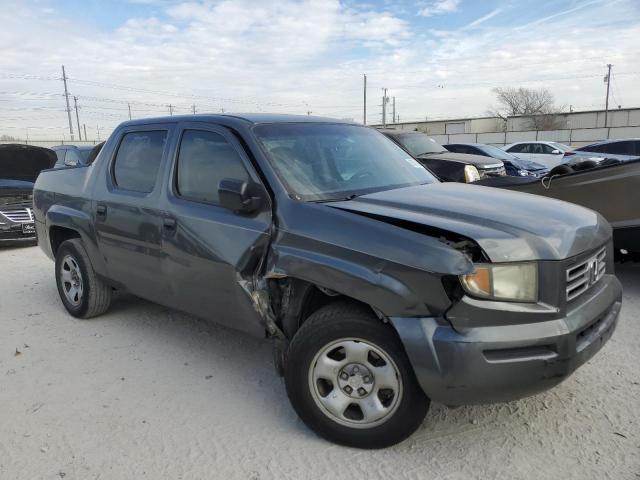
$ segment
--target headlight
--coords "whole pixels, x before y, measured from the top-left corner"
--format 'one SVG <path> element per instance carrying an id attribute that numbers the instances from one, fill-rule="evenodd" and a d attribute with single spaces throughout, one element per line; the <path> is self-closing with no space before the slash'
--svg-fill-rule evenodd
<path id="1" fill-rule="evenodd" d="M 471 183 L 480 180 L 480 175 L 476 167 L 472 165 L 467 165 L 464 168 L 465 183 Z"/>
<path id="2" fill-rule="evenodd" d="M 476 264 L 474 272 L 470 274 L 460 276 L 461 283 L 464 289 L 473 296 L 497 300 L 506 300 L 524 302 L 535 302 L 538 298 L 538 275 L 536 263 L 519 263 L 517 264 Z"/>

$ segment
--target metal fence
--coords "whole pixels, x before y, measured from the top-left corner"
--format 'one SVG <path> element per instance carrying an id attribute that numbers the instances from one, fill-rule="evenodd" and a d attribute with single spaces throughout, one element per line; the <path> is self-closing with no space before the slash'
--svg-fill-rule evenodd
<path id="1" fill-rule="evenodd" d="M 99 143 L 103 140 L 76 141 L 62 140 L 42 140 L 20 139 L 14 140 L 4 140 L 0 141 L 0 144 L 22 144 L 45 147 L 49 148 L 54 146 L 61 145 L 77 145 L 75 146 L 87 145 L 91 146 Z"/>

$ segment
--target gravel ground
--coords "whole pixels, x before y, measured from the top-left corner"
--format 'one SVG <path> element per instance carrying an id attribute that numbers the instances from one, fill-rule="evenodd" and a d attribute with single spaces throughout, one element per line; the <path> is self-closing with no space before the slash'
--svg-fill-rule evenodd
<path id="1" fill-rule="evenodd" d="M 640 479 L 640 266 L 621 265 L 617 269 L 626 291 L 620 324 L 612 339 L 596 357 L 553 391 L 509 404 L 450 409 L 434 403 L 421 429 L 406 442 L 383 451 L 362 451 L 333 445 L 314 436 L 296 416 L 288 402 L 282 382 L 273 371 L 270 344 L 128 296 L 121 296 L 105 316 L 83 321 L 68 316 L 59 301 L 53 277 L 53 265 L 37 247 L 0 249 L 0 479 L 193 479 L 230 478 L 253 479 L 423 478 L 436 479 Z"/>

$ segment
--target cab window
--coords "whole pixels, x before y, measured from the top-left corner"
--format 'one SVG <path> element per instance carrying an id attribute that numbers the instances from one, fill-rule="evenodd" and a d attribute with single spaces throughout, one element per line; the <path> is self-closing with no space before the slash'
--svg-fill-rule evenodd
<path id="1" fill-rule="evenodd" d="M 115 183 L 119 189 L 145 193 L 151 192 L 155 186 L 167 137 L 167 131 L 143 131 L 126 133 L 121 140 L 114 162 L 113 175 Z"/>
<path id="2" fill-rule="evenodd" d="M 244 166 L 241 158 L 233 146 L 220 134 L 208 131 L 186 130 L 182 137 L 178 157 L 175 186 L 177 195 L 188 200 L 205 203 L 219 204 L 218 189 L 221 180 L 227 178 L 245 181 L 249 181 L 250 177 Z"/>

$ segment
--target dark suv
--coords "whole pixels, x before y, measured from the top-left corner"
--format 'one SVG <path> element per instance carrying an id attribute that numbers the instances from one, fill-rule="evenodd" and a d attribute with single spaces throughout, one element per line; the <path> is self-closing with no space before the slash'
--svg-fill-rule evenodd
<path id="1" fill-rule="evenodd" d="M 621 304 L 621 287 L 614 275 L 610 225 L 597 213 L 575 205 L 500 189 L 440 182 L 398 146 L 374 129 L 323 118 L 274 115 L 190 115 L 125 122 L 116 128 L 91 166 L 47 171 L 39 176 L 33 198 L 40 247 L 55 261 L 55 277 L 61 300 L 71 315 L 85 319 L 107 311 L 114 288 L 273 340 L 277 370 L 284 374 L 287 393 L 297 413 L 312 430 L 333 441 L 357 447 L 378 448 L 400 442 L 421 425 L 431 399 L 449 405 L 509 400 L 549 389 L 591 358 L 613 334 Z"/>
<path id="2" fill-rule="evenodd" d="M 480 155 L 472 154 L 451 152 L 424 133 L 415 131 L 406 131 L 391 129 L 379 129 L 383 134 L 392 140 L 437 176 L 439 180 L 446 182 L 454 182 L 471 183 L 489 177 L 506 175 L 505 166 L 501 160 Z"/>

